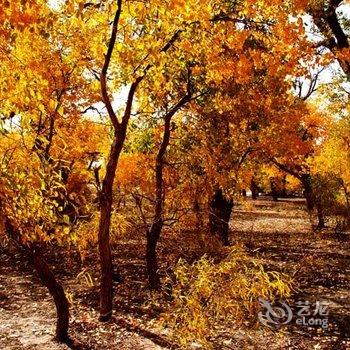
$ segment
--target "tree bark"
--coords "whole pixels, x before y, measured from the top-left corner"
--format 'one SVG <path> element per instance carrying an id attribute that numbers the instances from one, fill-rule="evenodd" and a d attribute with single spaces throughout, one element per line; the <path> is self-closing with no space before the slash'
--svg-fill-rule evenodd
<path id="1" fill-rule="evenodd" d="M 323 7 L 322 10 L 311 10 L 310 13 L 313 18 L 314 22 L 320 31 L 324 36 L 326 40 L 321 41 L 321 45 L 326 47 L 335 55 L 338 62 L 343 71 L 346 75 L 348 80 L 350 79 L 350 60 L 343 55 L 337 55 L 337 51 L 339 51 L 345 48 L 349 48 L 349 40 L 338 18 L 336 11 L 337 7 L 343 2 L 338 0 L 334 0 L 329 2 L 328 10 Z"/>
<path id="2" fill-rule="evenodd" d="M 282 184 L 281 195 L 284 198 L 288 197 L 287 196 L 287 184 L 286 175 L 284 175 L 281 181 L 282 182 L 281 186 Z"/>
<path id="3" fill-rule="evenodd" d="M 258 196 L 258 186 L 257 186 L 255 181 L 253 177 L 251 180 L 250 187 L 252 198 L 254 200 L 256 200 Z"/>
<path id="4" fill-rule="evenodd" d="M 304 195 L 306 200 L 307 208 L 310 212 L 311 211 L 313 210 L 315 205 L 314 202 L 315 202 L 313 192 L 312 186 L 312 182 L 311 175 L 309 174 L 302 174 L 300 178 L 303 186 L 304 188 Z"/>
<path id="5" fill-rule="evenodd" d="M 160 279 L 158 271 L 158 265 L 156 248 L 161 232 L 163 224 L 161 221 L 157 223 L 153 224 L 147 233 L 146 259 L 146 263 L 148 279 L 149 288 L 155 290 L 159 289 L 160 285 Z"/>
<path id="6" fill-rule="evenodd" d="M 113 273 L 113 269 L 110 245 L 110 228 L 112 207 L 113 195 L 113 184 L 120 154 L 124 144 L 127 128 L 130 118 L 135 93 L 139 85 L 145 77 L 147 73 L 154 65 L 148 64 L 143 71 L 142 75 L 136 77 L 131 85 L 128 96 L 125 111 L 121 122 L 120 123 L 113 108 L 107 86 L 107 74 L 111 60 L 117 37 L 119 22 L 122 10 L 122 0 L 117 0 L 117 8 L 113 22 L 112 29 L 108 46 L 100 76 L 101 96 L 106 108 L 115 133 L 113 142 L 107 164 L 106 174 L 102 184 L 102 189 L 100 195 L 100 217 L 98 237 L 101 271 L 100 300 L 100 320 L 105 321 L 109 320 L 112 314 L 112 299 L 113 293 L 112 289 Z M 174 43 L 180 36 L 181 30 L 177 30 L 171 38 L 160 51 L 165 53 L 172 47 Z"/>
<path id="7" fill-rule="evenodd" d="M 317 216 L 318 220 L 317 229 L 319 229 L 320 230 L 325 228 L 325 221 L 323 207 L 321 203 L 317 203 L 316 207 L 317 211 Z"/>
<path id="8" fill-rule="evenodd" d="M 110 228 L 113 197 L 113 185 L 116 171 L 119 159 L 125 140 L 128 123 L 130 119 L 132 106 L 135 93 L 139 84 L 143 80 L 144 75 L 135 79 L 130 88 L 127 100 L 125 111 L 120 124 L 117 119 L 118 126 L 115 130 L 115 133 L 108 160 L 106 169 L 106 173 L 102 183 L 102 189 L 99 195 L 100 205 L 100 216 L 98 236 L 98 240 L 101 270 L 100 293 L 100 321 L 108 321 L 112 315 L 113 275 L 113 269 L 110 242 Z"/>
<path id="9" fill-rule="evenodd" d="M 213 197 L 209 204 L 209 226 L 211 234 L 217 235 L 225 246 L 229 246 L 229 222 L 231 214 L 233 207 L 233 201 L 225 197 L 221 189 L 217 189 L 215 192 Z"/>
<path id="10" fill-rule="evenodd" d="M 178 110 L 179 110 L 191 100 L 191 89 L 189 81 L 187 94 L 179 100 L 177 104 L 170 109 L 166 114 L 164 118 L 164 128 L 162 141 L 157 154 L 155 168 L 155 195 L 156 199 L 154 209 L 153 221 L 151 226 L 147 231 L 146 262 L 149 286 L 152 289 L 159 289 L 160 284 L 160 280 L 158 272 L 158 267 L 156 249 L 158 241 L 160 237 L 164 221 L 163 214 L 164 196 L 163 173 L 165 153 L 170 141 L 171 127 L 171 120 Z M 189 73 L 188 79 L 190 79 L 190 71 Z"/>
<path id="11" fill-rule="evenodd" d="M 57 341 L 64 343 L 70 343 L 70 339 L 68 334 L 69 326 L 69 303 L 64 292 L 62 285 L 58 283 L 55 277 L 42 255 L 39 251 L 34 249 L 32 253 L 32 256 L 35 269 L 38 274 L 40 279 L 44 285 L 48 288 L 49 292 L 53 298 L 56 308 L 57 315 L 56 332 L 56 337 Z"/>
<path id="12" fill-rule="evenodd" d="M 57 315 L 56 330 L 56 340 L 63 343 L 72 344 L 68 334 L 69 326 L 69 303 L 64 292 L 62 285 L 58 283 L 50 268 L 42 255 L 39 247 L 36 248 L 32 247 L 29 249 L 21 243 L 11 222 L 6 216 L 4 220 L 5 231 L 8 236 L 16 245 L 22 253 L 29 257 L 35 268 L 41 281 L 48 289 L 51 296 L 53 297 L 56 308 Z M 0 199 L 0 210 L 2 204 Z"/>
<path id="13" fill-rule="evenodd" d="M 270 181 L 271 192 L 273 199 L 273 201 L 277 202 L 278 200 L 278 192 L 277 179 L 275 178 L 271 178 Z"/>
<path id="14" fill-rule="evenodd" d="M 112 195 L 114 179 L 119 157 L 122 149 L 122 142 L 118 142 L 117 137 L 112 144 L 106 170 L 106 174 L 102 186 L 101 192 L 99 196 L 100 204 L 100 216 L 98 236 L 98 244 L 101 270 L 100 291 L 100 321 L 107 321 L 110 317 L 112 313 L 113 285 L 113 268 L 110 244 L 110 229 L 113 195 Z"/>

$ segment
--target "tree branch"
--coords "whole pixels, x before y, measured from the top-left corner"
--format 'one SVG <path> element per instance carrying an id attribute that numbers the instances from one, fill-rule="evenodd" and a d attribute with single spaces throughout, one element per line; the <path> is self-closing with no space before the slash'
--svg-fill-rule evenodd
<path id="1" fill-rule="evenodd" d="M 108 95 L 107 86 L 107 75 L 108 69 L 110 65 L 111 58 L 115 45 L 119 22 L 122 9 L 122 0 L 118 0 L 117 3 L 117 11 L 116 11 L 113 23 L 111 36 L 110 39 L 102 70 L 100 76 L 101 89 L 101 93 L 102 99 L 107 109 L 110 118 L 112 123 L 115 130 L 119 130 L 119 123 L 116 115 L 113 109 L 110 98 Z"/>

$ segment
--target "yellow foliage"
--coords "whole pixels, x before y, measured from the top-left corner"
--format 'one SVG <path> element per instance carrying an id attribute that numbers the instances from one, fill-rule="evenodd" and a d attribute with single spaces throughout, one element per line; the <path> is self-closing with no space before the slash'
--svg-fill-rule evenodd
<path id="1" fill-rule="evenodd" d="M 233 247 L 227 257 L 219 263 L 205 256 L 192 265 L 180 260 L 175 270 L 176 280 L 173 286 L 173 294 L 174 300 L 169 310 L 164 316 L 164 320 L 171 329 L 173 337 L 183 346 L 187 348 L 193 342 L 200 343 L 206 349 L 212 348 L 211 338 L 217 334 L 222 326 L 226 329 L 234 329 L 248 324 L 253 325 L 256 321 L 259 308 L 259 298 L 264 298 L 272 301 L 276 298 L 287 297 L 291 294 L 291 279 L 286 275 L 272 271 L 266 271 L 259 261 L 250 257 L 239 247 Z"/>
<path id="2" fill-rule="evenodd" d="M 95 247 L 98 241 L 98 233 L 99 217 L 97 213 L 94 213 L 92 217 L 88 221 L 80 222 L 77 228 L 74 229 L 75 242 L 79 250 L 82 259 L 84 259 L 86 254 L 91 246 Z M 113 212 L 111 220 L 111 241 L 112 243 L 116 241 L 125 235 L 131 227 L 131 224 L 123 214 L 117 212 Z"/>

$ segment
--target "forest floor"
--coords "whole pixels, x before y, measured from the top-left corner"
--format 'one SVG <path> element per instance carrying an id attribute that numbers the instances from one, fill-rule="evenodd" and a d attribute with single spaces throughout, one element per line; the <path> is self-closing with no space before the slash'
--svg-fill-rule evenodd
<path id="1" fill-rule="evenodd" d="M 336 233 L 331 229 L 316 233 L 311 230 L 310 220 L 304 209 L 303 200 L 282 200 L 274 202 L 265 197 L 236 207 L 232 217 L 230 242 L 242 244 L 248 253 L 262 260 L 268 268 L 294 275 L 296 286 L 292 298 L 287 301 L 293 308 L 298 300 L 313 302 L 319 301 L 327 304 L 329 311 L 327 328 L 288 324 L 277 331 L 265 328 L 237 330 L 230 339 L 226 339 L 216 349 L 316 349 L 335 350 L 350 349 L 350 232 Z M 176 347 L 159 326 L 158 319 L 168 301 L 165 293 L 157 294 L 147 290 L 143 259 L 144 253 L 144 235 L 141 231 L 138 237 L 122 239 L 114 248 L 114 259 L 122 277 L 122 282 L 115 285 L 115 313 L 110 323 L 99 323 L 97 310 L 98 302 L 98 265 L 96 253 L 89 255 L 82 265 L 74 251 L 68 254 L 56 249 L 50 255 L 50 263 L 58 278 L 62 281 L 71 304 L 71 335 L 80 341 L 82 349 L 151 350 L 171 349 Z M 7 247 L 0 247 L 0 349 L 51 350 L 68 349 L 53 342 L 55 312 L 51 299 L 26 260 Z M 161 269 L 164 274 L 170 269 L 179 256 L 191 256 L 191 245 L 183 243 L 183 238 L 170 233 L 164 234 L 159 246 Z"/>

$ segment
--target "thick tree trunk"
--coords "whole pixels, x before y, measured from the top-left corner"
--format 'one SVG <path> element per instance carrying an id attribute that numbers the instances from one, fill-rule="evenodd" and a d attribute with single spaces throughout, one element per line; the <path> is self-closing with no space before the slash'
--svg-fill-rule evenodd
<path id="1" fill-rule="evenodd" d="M 276 179 L 272 178 L 271 180 L 270 178 L 270 183 L 272 198 L 273 196 L 273 201 L 278 201 L 278 190 L 276 182 Z"/>
<path id="2" fill-rule="evenodd" d="M 57 341 L 65 343 L 69 343 L 70 341 L 68 333 L 69 325 L 69 303 L 64 292 L 62 285 L 58 283 L 55 277 L 40 252 L 34 250 L 32 255 L 35 269 L 37 272 L 43 284 L 48 288 L 49 292 L 53 298 L 56 308 L 57 314 L 56 333 L 56 337 Z"/>
<path id="3" fill-rule="evenodd" d="M 250 187 L 252 198 L 253 200 L 257 199 L 259 191 L 258 192 L 258 187 L 254 179 L 251 179 Z"/>
<path id="4" fill-rule="evenodd" d="M 287 184 L 286 175 L 284 175 L 281 182 L 282 182 L 281 196 L 284 198 L 288 197 L 287 196 Z"/>
<path id="5" fill-rule="evenodd" d="M 335 10 L 341 5 L 342 1 L 338 0 L 334 1 L 330 1 L 331 6 L 328 6 L 328 8 L 322 7 L 323 10 L 317 10 L 319 11 L 312 10 L 311 13 L 314 22 L 320 31 L 325 37 L 325 40 L 322 41 L 322 46 L 326 46 L 336 57 L 338 61 L 340 66 L 347 77 L 348 80 L 350 80 L 350 61 L 347 55 L 337 55 L 338 51 L 349 48 L 349 40 L 347 34 L 346 34 Z"/>
<path id="6" fill-rule="evenodd" d="M 346 211 L 347 221 L 349 225 L 350 223 L 350 199 L 348 194 L 345 195 L 346 199 Z"/>
<path id="7" fill-rule="evenodd" d="M 306 200 L 307 208 L 310 212 L 311 211 L 314 209 L 315 204 L 313 192 L 312 187 L 312 182 L 311 175 L 309 174 L 305 174 L 301 175 L 301 181 L 304 188 L 304 195 Z"/>
<path id="8" fill-rule="evenodd" d="M 211 234 L 217 235 L 225 246 L 229 246 L 229 222 L 231 214 L 233 207 L 233 200 L 225 198 L 221 189 L 216 190 L 212 199 L 209 204 L 209 226 Z"/>

